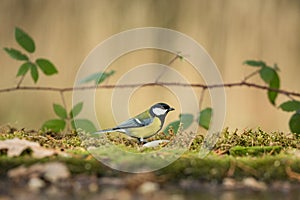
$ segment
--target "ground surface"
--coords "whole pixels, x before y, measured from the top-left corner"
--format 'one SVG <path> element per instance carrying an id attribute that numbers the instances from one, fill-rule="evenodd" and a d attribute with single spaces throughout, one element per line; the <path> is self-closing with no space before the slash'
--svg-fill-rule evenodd
<path id="1" fill-rule="evenodd" d="M 189 146 L 189 150 L 171 165 L 154 172 L 132 174 L 113 170 L 104 165 L 89 154 L 76 132 L 59 133 L 25 130 L 18 130 L 5 126 L 0 129 L 0 166 L 0 199 L 51 199 L 55 198 L 74 199 L 128 199 L 159 199 L 163 198 L 174 199 L 241 199 L 259 199 L 264 198 L 277 199 L 299 199 L 300 193 L 300 139 L 293 134 L 277 133 L 267 133 L 259 129 L 255 130 L 233 131 L 224 130 L 221 137 L 213 150 L 207 157 L 200 159 L 198 154 L 203 140 L 202 136 L 198 135 Z M 139 151 L 139 145 L 131 140 L 110 135 L 112 141 L 122 149 L 126 148 L 130 151 Z M 173 136 L 159 135 L 156 139 L 169 138 Z"/>

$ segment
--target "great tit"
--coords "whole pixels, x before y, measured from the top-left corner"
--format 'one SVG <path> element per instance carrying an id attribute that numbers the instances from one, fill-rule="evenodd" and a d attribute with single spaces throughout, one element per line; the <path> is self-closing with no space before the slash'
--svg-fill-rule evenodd
<path id="1" fill-rule="evenodd" d="M 140 141 L 138 142 L 144 143 L 146 139 L 156 134 L 162 129 L 165 119 L 165 118 L 169 111 L 171 111 L 175 110 L 175 109 L 164 103 L 158 103 L 152 106 L 147 110 L 128 120 L 121 123 L 117 126 L 113 128 L 101 130 L 96 132 L 96 134 L 106 133 L 113 132 L 120 132 L 137 139 Z"/>

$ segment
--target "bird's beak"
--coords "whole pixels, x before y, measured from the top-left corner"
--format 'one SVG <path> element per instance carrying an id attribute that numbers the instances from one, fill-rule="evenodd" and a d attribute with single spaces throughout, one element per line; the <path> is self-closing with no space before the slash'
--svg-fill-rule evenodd
<path id="1" fill-rule="evenodd" d="M 170 111 L 176 110 L 175 109 L 171 107 L 171 108 L 168 109 L 168 113 Z"/>

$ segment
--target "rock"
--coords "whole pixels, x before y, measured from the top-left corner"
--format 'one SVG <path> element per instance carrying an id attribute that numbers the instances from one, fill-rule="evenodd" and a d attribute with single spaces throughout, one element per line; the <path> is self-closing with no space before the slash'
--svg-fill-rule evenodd
<path id="1" fill-rule="evenodd" d="M 123 187 L 125 185 L 125 181 L 121 178 L 109 177 L 103 177 L 99 179 L 99 184 L 102 185 L 107 185 L 111 187 Z"/>
<path id="2" fill-rule="evenodd" d="M 64 164 L 57 162 L 54 162 L 50 163 L 44 164 L 44 175 L 45 179 L 46 179 L 51 182 L 54 183 L 61 179 L 65 179 L 69 177 L 70 175 L 70 173 L 68 169 L 65 164 Z"/>
<path id="3" fill-rule="evenodd" d="M 277 190 L 275 191 L 290 192 L 291 188 L 291 183 L 287 181 L 274 181 L 272 184 L 272 189 Z"/>
<path id="4" fill-rule="evenodd" d="M 30 178 L 34 178 L 38 177 L 39 178 L 43 177 L 44 178 L 48 181 L 52 183 L 56 183 L 59 180 L 68 178 L 70 175 L 70 173 L 68 169 L 65 164 L 58 162 L 48 162 L 50 163 L 40 164 L 35 164 L 29 167 L 27 167 L 21 166 L 13 169 L 8 172 L 8 177 L 12 178 L 13 179 L 19 179 L 23 178 L 31 180 Z"/>
<path id="5" fill-rule="evenodd" d="M 235 189 L 237 187 L 237 183 L 236 180 L 235 180 L 231 178 L 224 178 L 223 183 L 223 187 L 224 185 L 225 189 Z"/>
<path id="6" fill-rule="evenodd" d="M 103 199 L 112 200 L 119 199 L 126 200 L 130 200 L 135 199 L 130 191 L 126 189 L 112 189 L 111 188 L 103 190 L 100 194 L 96 193 L 97 196 L 94 196 L 94 198 L 90 198 L 88 199 L 95 200 Z"/>
<path id="7" fill-rule="evenodd" d="M 143 184 L 138 187 L 137 191 L 142 194 L 146 194 L 153 193 L 159 190 L 159 185 L 157 183 L 151 182 L 144 182 Z"/>
<path id="8" fill-rule="evenodd" d="M 62 199 L 58 197 L 60 197 L 60 194 L 61 196 L 63 192 L 58 188 L 55 186 L 52 185 L 46 189 L 45 194 L 48 196 L 55 196 L 56 198 L 60 199 Z"/>
<path id="9" fill-rule="evenodd" d="M 93 182 L 89 184 L 88 187 L 89 191 L 92 192 L 97 192 L 98 191 L 98 187 L 97 183 Z"/>
<path id="10" fill-rule="evenodd" d="M 9 170 L 7 174 L 9 178 L 14 179 L 19 179 L 25 175 L 28 174 L 28 169 L 24 166 L 21 166 L 14 168 L 10 170 Z"/>
<path id="11" fill-rule="evenodd" d="M 258 181 L 255 179 L 251 177 L 243 179 L 242 183 L 244 186 L 254 190 L 263 191 L 267 189 L 267 185 L 263 182 Z"/>
<path id="12" fill-rule="evenodd" d="M 37 177 L 33 177 L 29 180 L 28 185 L 29 189 L 33 191 L 38 191 L 46 185 L 44 181 Z"/>
<path id="13" fill-rule="evenodd" d="M 11 139 L 9 139 L 1 141 L 0 142 L 0 150 L 7 150 L 7 156 L 9 157 L 20 156 L 25 150 L 30 149 L 32 150 L 32 156 L 35 158 L 42 158 L 54 155 L 59 153 L 56 151 L 51 149 L 47 149 L 41 146 L 40 145 L 39 143 L 35 142 L 28 141 L 23 139 L 15 138 Z"/>

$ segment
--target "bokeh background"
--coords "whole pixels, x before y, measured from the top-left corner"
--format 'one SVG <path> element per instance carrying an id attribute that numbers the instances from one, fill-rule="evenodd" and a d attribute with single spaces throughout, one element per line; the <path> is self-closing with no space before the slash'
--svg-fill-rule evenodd
<path id="1" fill-rule="evenodd" d="M 114 34 L 133 28 L 146 27 L 162 27 L 179 31 L 191 37 L 204 47 L 218 67 L 225 83 L 241 81 L 245 75 L 250 73 L 254 70 L 241 64 L 244 60 L 251 59 L 263 60 L 272 65 L 276 62 L 280 68 L 281 88 L 300 92 L 299 66 L 300 60 L 300 0 L 253 0 L 249 1 L 231 0 L 93 0 L 86 1 L 76 0 L 69 1 L 61 0 L 0 0 L 0 46 L 19 48 L 14 39 L 14 27 L 20 27 L 33 37 L 37 46 L 36 53 L 30 58 L 44 57 L 50 59 L 59 70 L 59 74 L 49 77 L 41 75 L 37 85 L 43 86 L 64 87 L 73 86 L 77 71 L 85 58 L 94 47 Z M 269 131 L 289 131 L 288 122 L 290 114 L 279 110 L 270 104 L 264 91 L 251 88 L 242 87 L 226 89 L 227 103 L 225 125 L 231 129 L 260 128 Z M 8 93 L 0 93 L 0 125 L 8 124 L 18 128 L 39 128 L 45 120 L 55 117 L 52 107 L 52 103 L 61 103 L 60 95 L 52 92 L 28 91 L 17 91 Z M 114 63 L 117 72 L 115 77 L 108 80 L 108 84 L 114 83 L 127 71 L 138 64 L 161 61 L 164 65 L 173 57 L 165 52 L 157 52 L 145 51 L 130 54 L 119 59 Z M 1 69 L 0 89 L 16 85 L 18 80 L 15 76 L 21 63 L 13 60 L 2 50 L 0 54 Z M 132 98 L 129 111 L 134 114 L 149 102 L 138 100 L 144 98 L 144 93 L 154 97 L 148 101 L 157 100 L 157 90 L 150 89 Z M 108 108 L 100 113 L 101 120 L 106 120 L 108 124 L 113 124 Z M 72 101 L 72 94 L 67 92 L 67 104 L 70 109 Z M 32 80 L 28 77 L 24 80 L 23 85 L 33 85 Z M 201 81 L 201 77 L 190 77 L 192 82 Z M 178 111 L 170 116 L 171 121 L 179 115 Z M 279 96 L 277 104 L 287 99 L 283 96 Z M 264 84 L 258 78 L 253 78 L 252 82 Z M 209 104 L 209 94 L 205 95 L 205 104 Z M 181 61 L 176 61 L 173 66 L 183 65 Z M 109 101 L 99 103 L 106 105 Z M 172 104 L 179 105 L 175 100 Z"/>

